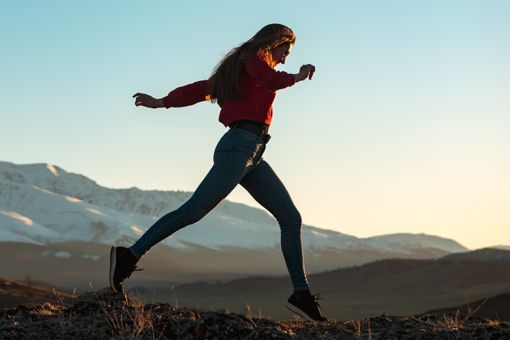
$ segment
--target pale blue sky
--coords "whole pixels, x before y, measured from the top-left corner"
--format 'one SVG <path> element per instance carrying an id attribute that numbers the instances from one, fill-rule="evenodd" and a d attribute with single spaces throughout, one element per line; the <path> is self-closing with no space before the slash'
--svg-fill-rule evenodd
<path id="1" fill-rule="evenodd" d="M 246 40 L 267 23 L 278 22 L 290 26 L 297 34 L 297 43 L 282 69 L 295 74 L 301 64 L 312 63 L 318 68 L 313 79 L 277 93 L 270 141 L 265 157 L 283 180 L 302 214 L 305 223 L 359 236 L 367 236 L 397 232 L 421 232 L 453 238 L 471 248 L 510 242 L 510 98 L 510 1 L 455 1 L 265 1 L 249 2 L 229 1 L 21 1 L 4 3 L 0 15 L 0 36 L 2 43 L 0 58 L 0 159 L 17 163 L 47 162 L 90 177 L 104 186 L 193 191 L 212 165 L 212 151 L 225 129 L 218 121 L 219 108 L 206 102 L 184 109 L 154 110 L 134 106 L 132 94 L 142 91 L 161 98 L 174 88 L 209 76 L 213 67 L 227 50 Z M 228 199 L 258 206 L 240 187 Z"/>

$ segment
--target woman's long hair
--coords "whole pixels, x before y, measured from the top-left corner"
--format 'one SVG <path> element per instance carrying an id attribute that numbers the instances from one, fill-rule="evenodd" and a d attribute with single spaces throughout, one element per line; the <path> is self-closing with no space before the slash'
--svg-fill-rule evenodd
<path id="1" fill-rule="evenodd" d="M 258 55 L 261 59 L 266 61 L 271 67 L 273 62 L 272 58 L 271 49 L 281 44 L 286 43 L 294 44 L 296 37 L 292 30 L 287 26 L 280 24 L 269 24 L 260 29 L 252 38 L 228 52 L 222 60 L 218 63 L 208 81 L 208 100 L 217 101 L 221 104 L 228 100 L 238 98 L 240 94 L 239 85 L 239 76 L 244 67 L 244 64 L 247 58 L 254 55 Z"/>

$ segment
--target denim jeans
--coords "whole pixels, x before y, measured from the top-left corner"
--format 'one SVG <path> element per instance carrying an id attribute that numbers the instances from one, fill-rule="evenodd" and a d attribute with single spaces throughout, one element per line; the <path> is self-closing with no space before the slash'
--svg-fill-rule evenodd
<path id="1" fill-rule="evenodd" d="M 290 275 L 294 290 L 305 290 L 309 288 L 305 272 L 301 235 L 302 220 L 300 214 L 285 187 L 268 163 L 262 158 L 266 145 L 262 138 L 253 133 L 243 129 L 229 129 L 221 138 L 214 151 L 214 164 L 189 200 L 177 209 L 163 216 L 142 235 L 130 249 L 133 254 L 139 258 L 143 256 L 152 246 L 184 227 L 200 220 L 221 202 L 239 183 L 251 194 L 254 199 L 271 213 L 278 221 L 281 231 L 281 247 L 288 271 Z"/>

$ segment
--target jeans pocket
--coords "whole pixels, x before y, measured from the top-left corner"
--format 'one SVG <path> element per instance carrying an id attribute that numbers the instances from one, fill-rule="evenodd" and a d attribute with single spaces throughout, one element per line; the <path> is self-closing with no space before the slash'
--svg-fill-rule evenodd
<path id="1" fill-rule="evenodd" d="M 257 143 L 259 136 L 252 132 L 243 129 L 239 129 L 239 128 L 234 130 L 235 132 L 235 138 L 241 141 L 253 143 Z"/>
<path id="2" fill-rule="evenodd" d="M 227 156 L 228 154 L 233 152 L 234 150 L 234 145 L 232 136 L 231 131 L 227 131 L 218 142 L 214 150 L 213 159 L 215 163 L 221 156 L 222 160 L 226 154 Z"/>
<path id="3" fill-rule="evenodd" d="M 260 137 L 253 133 L 242 129 L 235 129 L 233 130 L 229 130 L 219 141 L 214 151 L 213 159 L 215 163 L 225 161 L 230 158 L 237 159 L 240 161 L 248 163 L 255 159 L 263 144 L 260 140 Z"/>
<path id="4" fill-rule="evenodd" d="M 260 144 L 260 137 L 253 133 L 249 131 L 242 129 L 234 129 L 235 132 L 233 136 L 234 146 L 234 150 L 245 153 L 254 154 L 258 149 L 258 144 Z"/>

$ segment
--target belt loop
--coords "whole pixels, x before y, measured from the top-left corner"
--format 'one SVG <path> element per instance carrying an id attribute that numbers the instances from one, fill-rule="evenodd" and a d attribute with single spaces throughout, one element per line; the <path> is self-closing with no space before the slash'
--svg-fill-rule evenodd
<path id="1" fill-rule="evenodd" d="M 264 133 L 262 137 L 263 137 L 264 144 L 267 144 L 271 138 L 271 135 L 268 133 Z"/>

